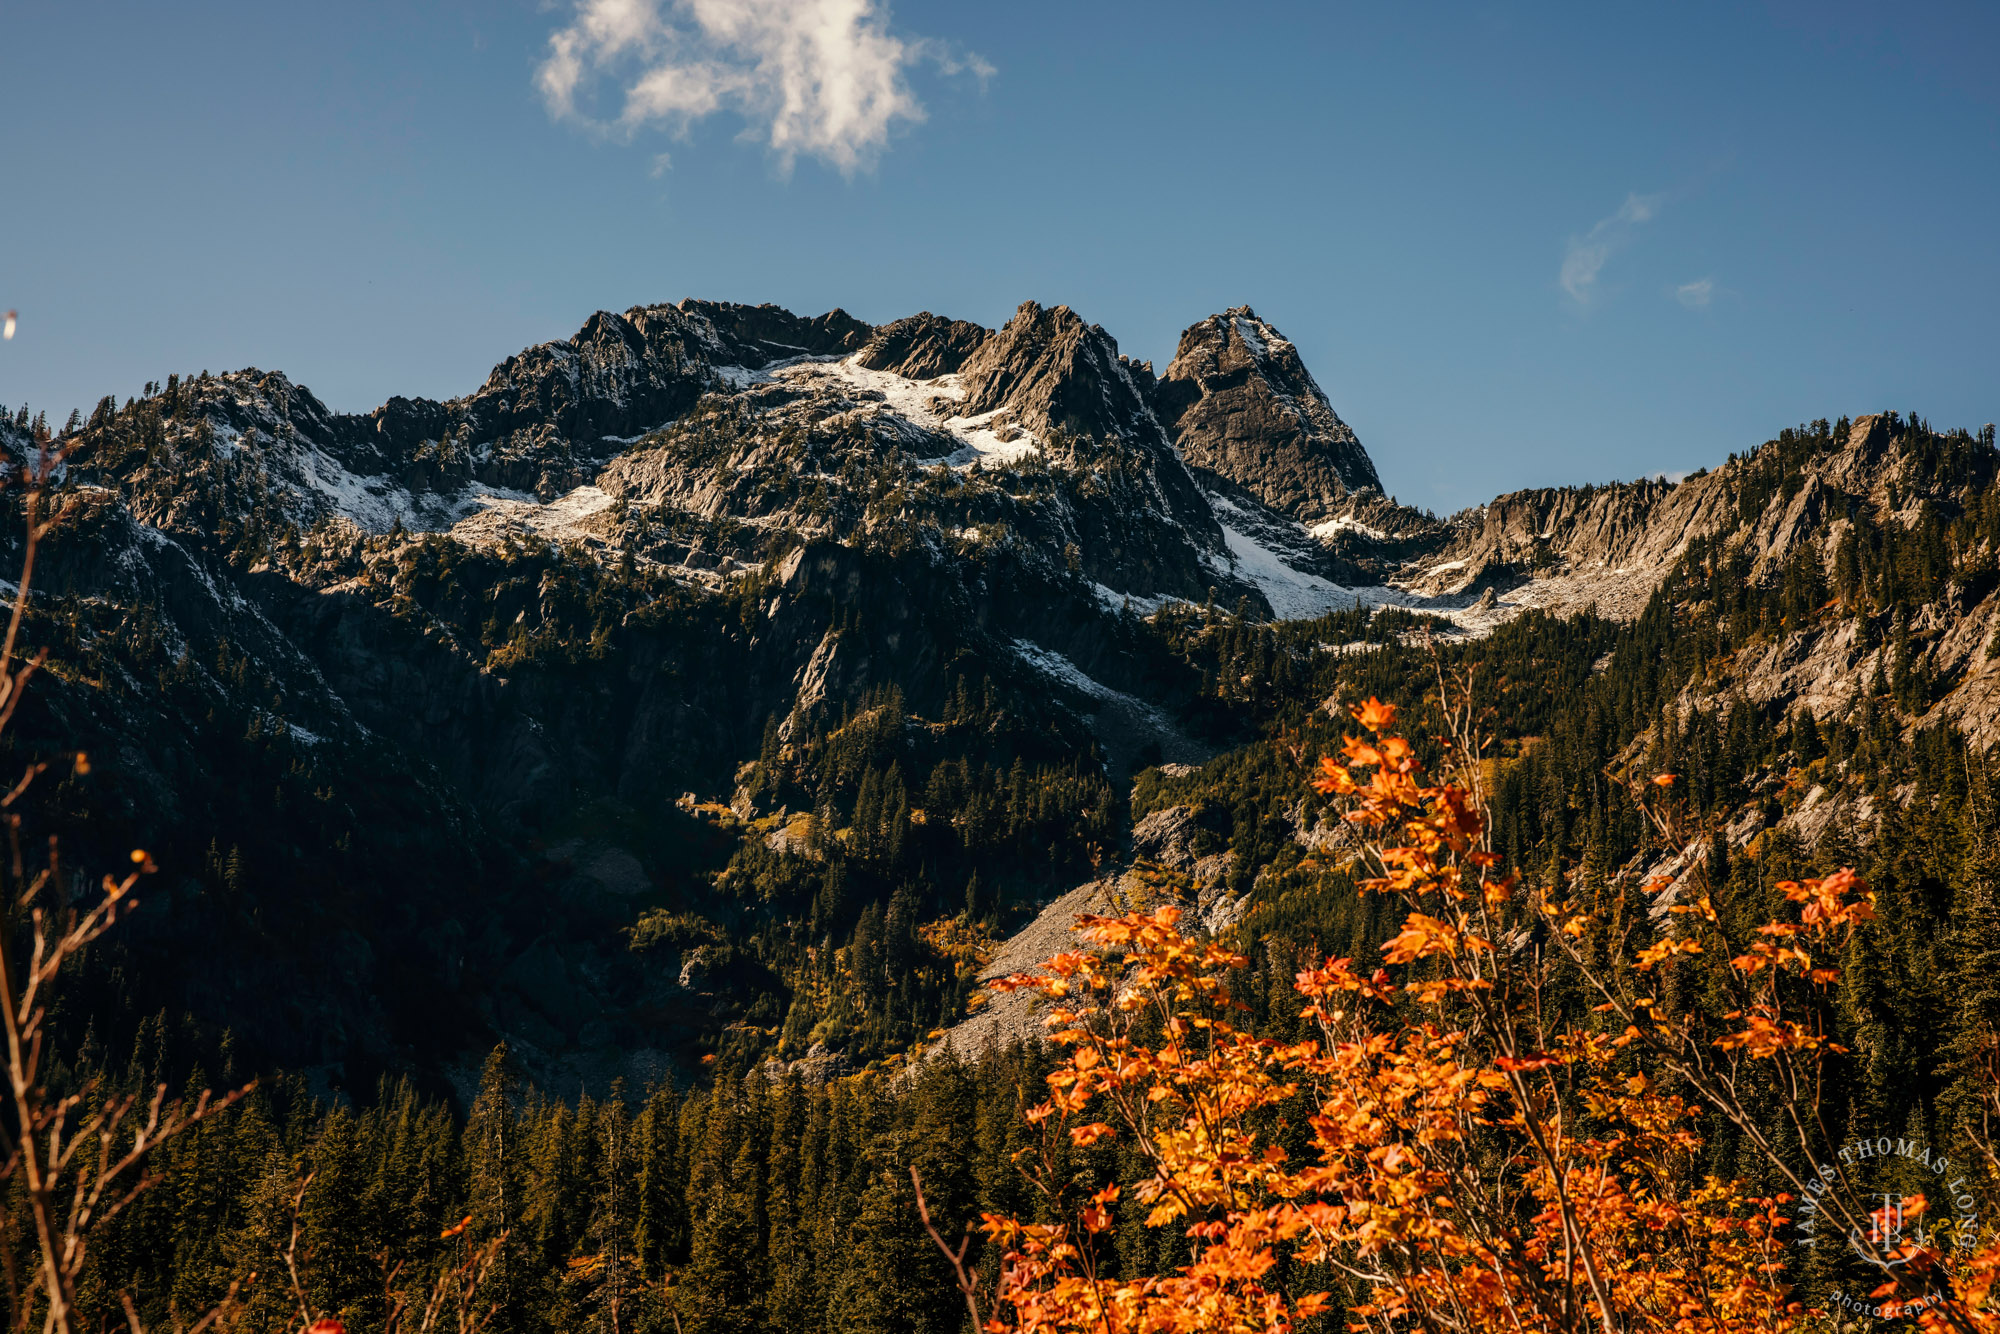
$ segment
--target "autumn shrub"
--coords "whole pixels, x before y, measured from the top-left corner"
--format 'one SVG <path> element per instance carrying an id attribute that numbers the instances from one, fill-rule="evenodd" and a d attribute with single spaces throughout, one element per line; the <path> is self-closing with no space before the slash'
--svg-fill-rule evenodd
<path id="1" fill-rule="evenodd" d="M 1285 1043 L 1245 1031 L 1229 982 L 1246 961 L 1227 944 L 1183 934 L 1175 908 L 1079 923 L 1088 947 L 998 984 L 1042 996 L 1062 1059 L 1028 1118 L 1041 1133 L 1022 1161 L 1042 1200 L 1033 1218 L 985 1214 L 982 1231 L 1004 1251 L 995 1288 L 961 1276 L 989 1331 L 1281 1331 L 1343 1322 L 1350 1330 L 1782 1331 L 1852 1318 L 1811 1308 L 1800 1294 L 1802 1218 L 1866 1278 L 1846 1308 L 1967 1332 L 1995 1324 L 1986 1300 L 2000 1257 L 1992 1240 L 1926 1222 L 1927 1201 L 1910 1193 L 1890 1221 L 1818 1112 L 1838 958 L 1874 899 L 1852 871 L 1778 885 L 1781 910 L 1756 921 L 1718 900 L 1698 864 L 1631 889 L 1534 888 L 1500 864 L 1487 839 L 1477 742 L 1459 712 L 1437 777 L 1427 774 L 1389 707 L 1372 699 L 1352 713 L 1361 730 L 1318 766 L 1314 787 L 1343 806 L 1360 851 L 1344 869 L 1406 914 L 1377 962 L 1332 957 L 1295 978 L 1306 1036 Z M 1662 833 L 1679 842 L 1672 776 L 1617 775 Z M 1176 1240 L 1183 1263 L 1132 1263 L 1173 1248 L 1129 1244 L 1135 1226 Z M 1706 1150 L 1726 1131 L 1741 1175 L 1718 1175 Z M 1117 1155 L 1139 1165 L 1113 1180 Z"/>

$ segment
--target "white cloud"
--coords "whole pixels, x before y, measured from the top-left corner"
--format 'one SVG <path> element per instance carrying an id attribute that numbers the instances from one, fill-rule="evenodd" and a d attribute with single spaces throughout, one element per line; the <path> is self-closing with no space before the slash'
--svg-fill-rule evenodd
<path id="1" fill-rule="evenodd" d="M 1634 229 L 1657 215 L 1663 195 L 1629 194 L 1617 211 L 1598 222 L 1583 237 L 1572 237 L 1568 243 L 1559 276 L 1560 285 L 1579 305 L 1588 305 L 1596 298 L 1598 277 L 1612 254 L 1629 242 Z"/>
<path id="2" fill-rule="evenodd" d="M 996 71 L 976 54 L 957 55 L 945 43 L 891 33 L 885 4 L 874 0 L 575 0 L 572 20 L 549 38 L 549 55 L 537 69 L 536 83 L 552 115 L 626 136 L 653 122 L 681 134 L 696 121 L 727 109 L 745 117 L 747 137 L 764 139 L 786 170 L 801 153 L 820 158 L 847 173 L 869 166 L 884 148 L 895 125 L 921 121 L 926 113 L 905 78 L 911 66 L 930 62 L 947 74 L 971 73 L 983 82 Z M 589 111 L 598 83 L 614 82 L 623 97 L 614 116 Z"/>
<path id="3" fill-rule="evenodd" d="M 1679 285 L 1675 290 L 1676 299 L 1683 305 L 1692 309 L 1705 308 L 1711 303 L 1715 289 L 1714 280 L 1708 276 L 1694 281 Z"/>

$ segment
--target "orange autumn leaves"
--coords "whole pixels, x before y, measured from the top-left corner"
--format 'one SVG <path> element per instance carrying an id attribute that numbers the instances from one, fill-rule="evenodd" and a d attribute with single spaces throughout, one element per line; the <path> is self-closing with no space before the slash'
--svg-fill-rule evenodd
<path id="1" fill-rule="evenodd" d="M 1671 1331 L 1706 1334 L 1791 1330 L 1808 1317 L 1784 1285 L 1786 1197 L 1763 1198 L 1702 1171 L 1701 1109 L 1636 1072 L 1631 1047 L 1654 1040 L 1652 999 L 1598 1005 L 1606 1023 L 1565 1027 L 1548 1023 L 1544 939 L 1580 949 L 1605 931 L 1594 915 L 1523 888 L 1488 849 L 1477 792 L 1428 777 L 1388 705 L 1372 699 L 1351 714 L 1369 736 L 1346 738 L 1342 760 L 1322 759 L 1313 786 L 1350 803 L 1345 818 L 1363 832 L 1362 888 L 1401 899 L 1406 914 L 1373 968 L 1334 958 L 1296 975 L 1305 1037 L 1284 1043 L 1243 1031 L 1229 978 L 1248 961 L 1218 943 L 1183 936 L 1175 908 L 1079 922 L 1089 946 L 997 984 L 1046 997 L 1052 1038 L 1066 1054 L 1028 1118 L 1043 1137 L 1019 1159 L 1044 1198 L 1037 1222 L 986 1214 L 982 1229 L 1005 1253 L 989 1332 L 1155 1334 L 1216 1330 L 1283 1334 L 1320 1315 L 1356 1330 Z M 1817 956 L 1872 911 L 1865 889 L 1848 873 L 1781 887 L 1800 920 L 1767 925 L 1733 965 L 1753 991 L 1713 1049 L 1750 1056 L 1814 1053 L 1821 1040 L 1777 1004 L 1776 976 L 1822 985 L 1832 975 Z M 1129 1270 L 1113 1243 L 1129 1209 L 1145 1228 L 1180 1232 L 1185 1262 Z M 1627 982 L 1702 946 L 1690 934 L 1631 952 L 1618 966 Z M 1126 1185 L 1090 1183 L 1084 1155 L 1114 1145 L 1140 1167 Z"/>

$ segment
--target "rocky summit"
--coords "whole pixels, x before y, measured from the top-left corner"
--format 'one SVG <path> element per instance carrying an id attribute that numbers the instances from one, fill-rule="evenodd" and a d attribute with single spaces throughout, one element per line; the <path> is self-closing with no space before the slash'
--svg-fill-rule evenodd
<path id="1" fill-rule="evenodd" d="M 1226 795 L 1224 778 L 1358 693 L 1420 694 L 1449 661 L 1518 701 L 1620 681 L 1599 739 L 1624 753 L 1753 716 L 1831 729 L 1860 711 L 1904 737 L 1945 725 L 1979 748 L 2000 740 L 1993 432 L 1942 431 L 1896 412 L 1803 424 L 1693 477 L 1518 492 L 1443 519 L 1392 502 L 1380 469 L 1280 331 L 1244 306 L 1194 322 L 1159 375 L 1070 308 L 1026 303 L 998 330 L 925 312 L 887 324 L 692 299 L 593 315 L 574 336 L 511 355 L 466 396 L 337 413 L 279 371 L 178 375 L 51 432 L 22 410 L 0 417 L 0 437 L 18 464 L 51 447 L 63 457 L 28 630 L 51 649 L 15 746 L 97 756 L 43 811 L 88 867 L 146 846 L 164 869 L 112 967 L 142 980 L 99 996 L 107 1034 L 165 1024 L 193 1056 L 298 1070 L 327 1092 L 400 1070 L 463 1096 L 479 1056 L 501 1038 L 549 1088 L 688 1079 L 716 1061 L 827 1073 L 903 1057 L 961 1020 L 1004 935 L 1028 927 L 1037 948 L 1060 934 L 1063 904 L 1128 904 L 1180 893 L 1212 930 L 1236 921 L 1296 853 L 1334 836 L 1279 782 L 1266 809 Z M 1845 770 L 1782 773 L 1731 776 L 1728 838 L 1860 828 L 1900 799 Z"/>
<path id="2" fill-rule="evenodd" d="M 1340 419 L 1288 340 L 1245 305 L 1191 326 L 1181 337 L 1175 357 L 1154 389 L 1155 404 L 1190 466 L 1218 482 L 1239 487 L 1272 509 L 1311 525 L 1333 518 L 1348 494 L 1383 489 L 1373 464 L 1352 430 Z"/>

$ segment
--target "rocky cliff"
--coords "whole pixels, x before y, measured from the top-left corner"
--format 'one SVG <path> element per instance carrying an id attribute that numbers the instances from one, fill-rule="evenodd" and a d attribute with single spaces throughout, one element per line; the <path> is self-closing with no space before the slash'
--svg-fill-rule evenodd
<path id="1" fill-rule="evenodd" d="M 1310 525 L 1330 520 L 1349 493 L 1383 489 L 1374 466 L 1352 430 L 1341 419 L 1301 361 L 1294 346 L 1246 305 L 1208 318 L 1184 331 L 1175 355 L 1153 393 L 1161 417 L 1191 468 L 1240 487 L 1272 509 Z"/>

